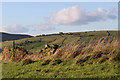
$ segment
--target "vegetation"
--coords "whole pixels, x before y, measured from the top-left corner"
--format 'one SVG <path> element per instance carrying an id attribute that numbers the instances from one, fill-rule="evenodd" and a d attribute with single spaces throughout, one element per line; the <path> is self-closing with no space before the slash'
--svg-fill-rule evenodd
<path id="1" fill-rule="evenodd" d="M 95 31 L 91 32 L 84 32 L 68 33 L 64 33 L 57 35 L 40 36 L 16 40 L 16 46 L 14 54 L 12 50 L 11 51 L 12 45 L 12 41 L 8 41 L 2 42 L 3 46 L 2 48 L 3 52 L 3 78 L 103 78 L 120 79 L 120 49 L 119 42 L 118 31 L 109 31 L 110 34 L 108 36 L 108 32 L 104 31 Z"/>

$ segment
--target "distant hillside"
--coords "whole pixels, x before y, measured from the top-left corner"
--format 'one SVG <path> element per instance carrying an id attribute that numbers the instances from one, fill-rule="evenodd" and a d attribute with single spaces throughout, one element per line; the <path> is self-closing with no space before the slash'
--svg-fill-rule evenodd
<path id="1" fill-rule="evenodd" d="M 33 37 L 29 35 L 17 34 L 12 34 L 1 32 L 0 33 L 0 37 L 2 37 L 2 40 L 0 40 L 1 41 L 7 41 L 12 40 L 16 40 L 24 38 L 28 38 Z"/>

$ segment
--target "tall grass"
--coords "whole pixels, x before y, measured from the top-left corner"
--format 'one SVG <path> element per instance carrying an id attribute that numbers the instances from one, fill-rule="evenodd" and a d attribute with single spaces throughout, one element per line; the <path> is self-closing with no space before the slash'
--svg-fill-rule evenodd
<path id="1" fill-rule="evenodd" d="M 26 55 L 27 58 L 35 61 L 43 59 L 53 59 L 60 58 L 65 60 L 69 59 L 69 60 L 73 59 L 78 60 L 80 59 L 85 60 L 88 58 L 95 59 L 101 59 L 106 57 L 106 59 L 109 58 L 109 60 L 118 60 L 120 59 L 119 54 L 120 56 L 120 46 L 118 46 L 119 43 L 117 39 L 112 40 L 107 38 L 102 38 L 96 42 L 92 42 L 94 41 L 90 40 L 89 44 L 86 44 L 86 42 L 82 42 L 81 44 L 77 42 L 72 42 L 63 46 L 58 48 L 54 54 L 50 55 L 46 53 L 44 57 L 42 54 L 44 53 L 29 54 L 29 55 L 25 53 L 25 50 L 22 50 L 16 49 L 15 52 L 16 50 L 15 54 L 14 54 L 12 49 L 10 50 L 9 51 L 6 47 L 3 51 L 3 60 L 9 60 L 14 57 L 12 56 L 14 55 L 16 56 L 14 56 L 15 58 L 15 59 L 19 61 Z M 91 57 L 88 57 L 89 56 Z"/>
<path id="2" fill-rule="evenodd" d="M 118 60 L 120 59 L 119 54 L 120 56 L 120 46 L 118 46 L 119 43 L 117 39 L 113 40 L 113 41 L 109 39 L 102 38 L 99 40 L 95 43 L 94 43 L 91 41 L 87 46 L 85 42 L 84 42 L 81 44 L 74 44 L 76 45 L 70 44 L 66 45 L 59 48 L 55 53 L 52 58 L 56 58 L 69 59 L 74 59 L 72 58 L 79 59 L 84 58 L 88 56 L 90 56 L 93 60 L 94 58 L 99 59 L 100 57 L 100 59 L 105 57 L 105 56 L 109 58 L 111 59 L 109 60 L 116 60 L 114 59 Z"/>

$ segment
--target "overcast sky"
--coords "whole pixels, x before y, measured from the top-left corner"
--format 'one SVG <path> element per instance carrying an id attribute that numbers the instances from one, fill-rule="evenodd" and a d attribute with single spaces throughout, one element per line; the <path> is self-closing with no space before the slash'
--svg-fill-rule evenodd
<path id="1" fill-rule="evenodd" d="M 62 31 L 63 32 L 75 32 L 101 30 L 117 30 L 118 28 L 118 3 L 116 2 L 4 2 L 2 5 L 2 31 L 12 33 L 23 33 L 33 35 L 44 34 L 57 33 Z"/>

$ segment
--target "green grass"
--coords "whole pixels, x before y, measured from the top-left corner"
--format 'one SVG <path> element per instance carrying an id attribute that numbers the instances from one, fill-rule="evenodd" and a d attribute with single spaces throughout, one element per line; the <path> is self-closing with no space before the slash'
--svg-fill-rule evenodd
<path id="1" fill-rule="evenodd" d="M 31 63 L 27 65 L 21 65 L 21 62 L 3 62 L 2 65 L 2 74 L 3 78 L 116 78 L 120 79 L 120 61 L 113 61 L 115 60 L 110 61 L 110 59 L 101 64 L 99 63 L 98 63 L 101 58 L 97 59 L 89 59 L 83 63 L 75 64 L 78 59 L 84 58 L 84 56 L 86 57 L 87 55 L 80 56 L 82 55 L 80 55 L 75 58 L 71 59 L 68 58 L 68 57 L 73 55 L 71 54 L 76 51 L 74 49 L 79 49 L 77 50 L 79 51 L 84 51 L 80 53 L 82 53 L 91 54 L 95 52 L 100 52 L 98 47 L 97 49 L 94 45 L 97 44 L 100 39 L 104 38 L 106 42 L 109 40 L 114 42 L 114 41 L 118 39 L 118 31 L 108 31 L 112 34 L 109 36 L 108 37 L 106 31 L 95 31 L 90 32 L 86 32 L 88 33 L 83 32 L 79 32 L 73 33 L 74 35 L 58 35 L 45 36 L 28 38 L 17 40 L 16 41 L 16 46 L 22 47 L 35 54 L 36 53 L 37 53 L 43 48 L 45 44 L 57 44 L 62 47 L 60 47 L 61 52 L 59 50 L 57 54 L 62 53 L 64 54 L 63 57 L 65 57 L 60 59 L 64 62 L 54 65 L 52 65 L 53 57 L 52 59 L 51 57 L 52 61 L 47 65 L 42 66 L 41 64 L 42 64 L 44 60 L 42 59 L 33 63 Z M 112 58 L 117 55 L 113 54 L 113 52 L 119 52 L 119 49 L 118 49 L 114 46 L 116 48 L 111 47 L 111 48 L 103 46 L 99 43 L 100 47 L 102 47 L 101 51 L 102 50 L 104 50 L 105 47 L 105 51 L 102 51 L 104 53 L 111 52 L 106 56 L 112 59 Z M 2 43 L 2 48 L 8 47 L 9 49 L 12 48 L 12 41 L 6 41 Z M 75 46 L 79 44 L 80 45 L 82 46 L 79 48 Z M 24 43 L 27 41 L 31 41 L 33 43 Z M 91 44 L 93 45 L 89 47 L 91 48 L 87 48 L 88 44 L 89 45 Z M 90 62 L 95 62 L 92 64 L 87 64 Z M 65 46 L 68 44 L 70 44 L 70 46 Z M 94 50 L 95 47 L 96 49 L 96 51 L 92 51 Z M 90 35 L 94 35 L 95 36 L 90 36 Z M 78 34 L 80 35 L 76 35 L 74 34 Z M 118 51 L 114 51 L 114 50 L 118 50 Z M 110 43 L 109 45 L 111 45 Z M 115 44 L 111 44 L 113 45 Z M 73 52 L 71 51 L 73 50 Z M 37 55 L 39 55 L 38 53 Z M 20 45 L 21 44 L 23 45 Z"/>
<path id="2" fill-rule="evenodd" d="M 106 63 L 108 62 L 101 64 L 97 64 L 82 66 L 81 64 L 77 65 L 71 64 L 72 63 L 72 59 L 71 61 L 64 61 L 63 63 L 56 65 L 52 65 L 50 64 L 45 66 L 41 66 L 41 62 L 43 61 L 37 61 L 37 62 L 22 66 L 21 67 L 20 63 L 8 62 L 3 63 L 2 68 L 3 66 L 3 78 L 120 78 L 120 71 L 119 73 L 120 66 L 119 62 L 115 62 L 114 64 L 112 63 Z"/>
<path id="3" fill-rule="evenodd" d="M 32 51 L 33 52 L 38 50 L 44 47 L 43 46 L 43 45 L 48 43 L 51 44 L 57 44 L 61 46 L 62 46 L 69 43 L 74 42 L 76 42 L 81 43 L 85 41 L 87 43 L 86 46 L 92 38 L 93 42 L 92 40 L 93 44 L 95 42 L 101 38 L 103 37 L 107 37 L 107 35 L 106 31 L 95 31 L 97 32 L 92 31 L 94 32 L 90 32 L 84 33 L 86 32 L 78 32 L 73 34 L 81 34 L 79 35 L 57 35 L 45 36 L 37 37 L 27 38 L 14 41 L 16 42 L 16 46 L 20 46 L 18 45 L 23 43 L 23 45 L 19 47 L 23 47 L 25 48 L 29 51 Z M 4 41 L 6 42 L 0 43 L 1 45 L 2 43 L 2 50 L 4 47 L 8 47 L 9 49 L 12 48 L 12 41 Z M 112 35 L 108 37 L 110 38 L 111 36 L 111 39 L 118 38 L 118 31 L 109 31 L 111 34 Z M 25 41 L 31 41 L 34 43 L 29 43 L 25 44 L 24 45 Z M 96 35 L 94 36 L 88 36 L 90 35 Z M 40 41 L 42 42 L 39 42 Z"/>
<path id="4" fill-rule="evenodd" d="M 40 50 L 45 47 L 43 46 L 49 42 L 41 42 L 43 43 L 39 42 L 34 42 L 36 43 L 28 43 L 26 46 L 25 44 L 19 47 L 22 47 L 28 50 L 29 51 L 30 51 L 34 53 L 38 50 Z"/>

